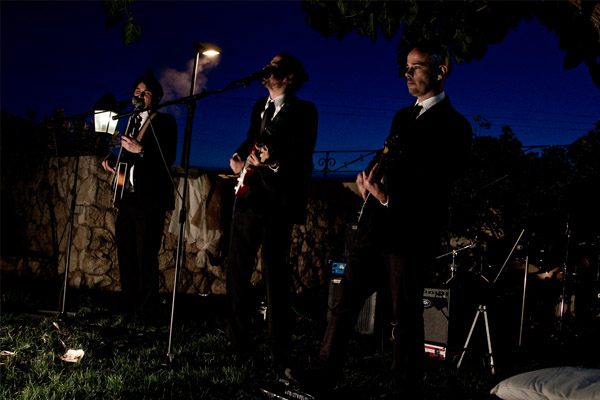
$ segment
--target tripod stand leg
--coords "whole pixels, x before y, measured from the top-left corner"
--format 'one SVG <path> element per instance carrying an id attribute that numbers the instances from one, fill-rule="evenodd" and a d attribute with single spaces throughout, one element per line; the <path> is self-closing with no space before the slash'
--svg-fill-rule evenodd
<path id="1" fill-rule="evenodd" d="M 494 376 L 495 370 L 493 355 L 489 325 L 486 305 L 479 305 L 477 310 L 462 352 L 461 356 L 457 365 L 457 369 L 459 369 L 462 363 L 464 357 L 468 348 L 472 335 L 477 323 L 480 314 L 483 314 L 485 326 L 486 334 L 488 349 L 488 353 L 490 360 L 490 364 L 491 372 Z"/>
<path id="2" fill-rule="evenodd" d="M 488 318 L 486 306 L 484 304 L 483 309 L 484 317 L 486 330 L 487 342 L 490 361 L 490 367 L 492 375 L 495 375 L 495 369 L 493 355 L 491 340 Z"/>
<path id="3" fill-rule="evenodd" d="M 472 324 L 468 335 L 465 343 L 463 347 L 463 350 L 461 356 L 457 365 L 457 369 L 459 369 L 462 363 L 464 357 L 469 345 L 470 340 L 477 322 L 480 313 L 480 309 L 478 307 L 478 310 L 477 310 Z"/>

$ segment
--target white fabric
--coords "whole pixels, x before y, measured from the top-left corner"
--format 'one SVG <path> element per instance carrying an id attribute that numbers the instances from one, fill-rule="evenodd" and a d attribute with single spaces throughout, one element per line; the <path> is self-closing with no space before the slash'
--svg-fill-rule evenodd
<path id="1" fill-rule="evenodd" d="M 207 229 L 207 212 L 206 201 L 212 184 L 206 175 L 202 175 L 197 178 L 188 178 L 188 186 L 187 213 L 184 228 L 184 238 L 189 243 L 195 243 L 197 248 L 212 254 L 217 254 L 220 240 L 222 235 L 221 230 Z M 181 197 L 176 195 L 175 210 L 173 211 L 169 225 L 169 232 L 178 235 L 179 233 L 179 215 L 182 204 Z M 178 188 L 179 194 L 183 194 L 183 178 L 178 179 Z"/>
<path id="2" fill-rule="evenodd" d="M 513 376 L 498 383 L 490 392 L 504 400 L 600 400 L 600 369 L 591 369 L 572 367 L 558 367 L 537 370 Z"/>

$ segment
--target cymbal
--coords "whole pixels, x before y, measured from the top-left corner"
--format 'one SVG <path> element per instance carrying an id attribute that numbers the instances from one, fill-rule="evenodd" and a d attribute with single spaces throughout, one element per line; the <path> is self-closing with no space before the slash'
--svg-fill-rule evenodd
<path id="1" fill-rule="evenodd" d="M 526 264 L 524 260 L 520 259 L 515 260 L 509 264 L 509 267 L 514 270 L 524 271 L 525 269 Z M 527 268 L 527 272 L 530 273 L 536 273 L 540 271 L 539 267 L 531 263 L 528 263 Z"/>
<path id="2" fill-rule="evenodd" d="M 547 271 L 536 273 L 536 279 L 543 280 L 543 281 L 552 280 L 560 280 L 562 272 L 560 268 L 561 267 L 555 267 Z"/>

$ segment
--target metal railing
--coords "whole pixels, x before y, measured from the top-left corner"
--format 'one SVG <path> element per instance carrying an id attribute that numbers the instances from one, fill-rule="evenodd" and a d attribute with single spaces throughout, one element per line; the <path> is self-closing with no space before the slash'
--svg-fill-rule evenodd
<path id="1" fill-rule="evenodd" d="M 365 168 L 377 150 L 327 150 L 325 151 L 314 151 L 313 156 L 314 165 L 313 176 L 316 177 L 329 178 L 351 176 L 365 169 Z"/>
<path id="2" fill-rule="evenodd" d="M 364 149 L 362 150 L 324 150 L 314 151 L 313 156 L 314 169 L 313 167 L 312 177 L 316 179 L 349 179 L 353 181 L 356 174 L 365 169 L 376 153 L 380 149 Z M 524 153 L 535 152 L 540 152 L 553 147 L 564 148 L 568 145 L 524 145 L 521 146 Z M 231 170 L 208 169 L 198 166 L 194 166 L 199 171 L 210 171 L 225 174 L 231 174 Z M 174 167 L 173 172 L 176 176 L 181 173 L 178 167 Z"/>

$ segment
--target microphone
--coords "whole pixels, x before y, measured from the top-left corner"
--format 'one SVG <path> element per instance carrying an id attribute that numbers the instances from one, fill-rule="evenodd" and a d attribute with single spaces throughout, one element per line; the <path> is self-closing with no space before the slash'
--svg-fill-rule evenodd
<path id="1" fill-rule="evenodd" d="M 144 99 L 143 92 L 139 95 L 141 96 L 133 96 L 131 100 L 131 102 L 136 109 L 141 108 L 143 108 L 145 104 Z"/>
<path id="2" fill-rule="evenodd" d="M 272 74 L 274 74 L 277 68 L 272 65 L 268 65 L 263 68 L 262 69 L 251 74 L 246 77 L 242 78 L 237 81 L 242 82 L 250 82 L 254 80 L 257 80 L 269 78 Z"/>

